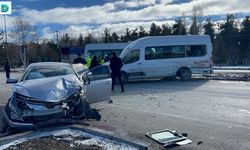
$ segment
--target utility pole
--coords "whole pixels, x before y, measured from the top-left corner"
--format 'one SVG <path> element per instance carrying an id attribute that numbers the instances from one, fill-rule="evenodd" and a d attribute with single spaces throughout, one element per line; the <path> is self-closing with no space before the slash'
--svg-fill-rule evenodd
<path id="1" fill-rule="evenodd" d="M 61 51 L 59 47 L 59 31 L 56 31 L 55 33 L 57 45 L 58 59 L 59 62 L 61 62 Z"/>

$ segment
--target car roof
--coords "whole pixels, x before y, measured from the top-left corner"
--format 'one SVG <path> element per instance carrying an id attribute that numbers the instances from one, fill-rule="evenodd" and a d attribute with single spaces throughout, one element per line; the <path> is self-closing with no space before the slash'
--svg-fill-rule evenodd
<path id="1" fill-rule="evenodd" d="M 36 63 L 32 63 L 28 66 L 31 67 L 47 67 L 51 66 L 55 67 L 56 65 L 56 67 L 71 66 L 71 64 L 60 62 L 40 62 Z"/>

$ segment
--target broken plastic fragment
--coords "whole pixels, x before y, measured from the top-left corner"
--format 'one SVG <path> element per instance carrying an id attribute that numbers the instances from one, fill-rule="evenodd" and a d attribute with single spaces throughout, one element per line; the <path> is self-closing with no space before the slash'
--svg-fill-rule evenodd
<path id="1" fill-rule="evenodd" d="M 184 140 L 179 142 L 176 142 L 176 144 L 182 146 L 182 145 L 186 145 L 191 143 L 193 142 L 189 139 Z"/>

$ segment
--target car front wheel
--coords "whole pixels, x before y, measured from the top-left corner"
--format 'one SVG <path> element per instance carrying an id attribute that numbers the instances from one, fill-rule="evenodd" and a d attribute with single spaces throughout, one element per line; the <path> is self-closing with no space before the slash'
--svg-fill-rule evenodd
<path id="1" fill-rule="evenodd" d="M 1 112 L 0 117 L 0 133 L 5 133 L 6 132 L 8 128 L 8 124 L 4 118 L 3 114 Z M 4 110 L 3 109 L 3 111 L 4 111 Z"/>

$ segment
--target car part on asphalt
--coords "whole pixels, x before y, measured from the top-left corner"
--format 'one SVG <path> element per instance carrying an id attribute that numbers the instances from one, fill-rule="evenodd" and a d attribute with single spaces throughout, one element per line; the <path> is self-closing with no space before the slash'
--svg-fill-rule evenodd
<path id="1" fill-rule="evenodd" d="M 172 130 L 164 129 L 166 130 L 161 130 L 159 131 L 146 133 L 146 136 L 162 145 L 165 147 L 180 146 L 188 144 L 190 144 L 192 141 L 189 139 L 187 137 L 188 134 L 186 133 L 181 134 L 175 131 L 170 131 Z"/>

